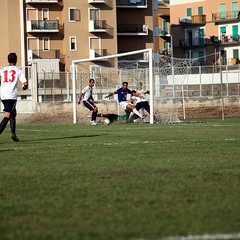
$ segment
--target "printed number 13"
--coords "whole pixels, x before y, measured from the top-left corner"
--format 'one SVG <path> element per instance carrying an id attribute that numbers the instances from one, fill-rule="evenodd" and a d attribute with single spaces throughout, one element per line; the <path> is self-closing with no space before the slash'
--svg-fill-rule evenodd
<path id="1" fill-rule="evenodd" d="M 9 71 L 9 73 L 6 69 L 4 72 L 4 82 L 14 82 L 16 74 L 16 71 L 14 70 Z M 10 74 L 10 78 L 9 76 Z"/>

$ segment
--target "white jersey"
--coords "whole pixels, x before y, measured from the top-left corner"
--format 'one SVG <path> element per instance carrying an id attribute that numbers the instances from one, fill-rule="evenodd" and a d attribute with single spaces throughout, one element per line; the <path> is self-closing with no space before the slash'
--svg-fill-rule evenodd
<path id="1" fill-rule="evenodd" d="M 18 93 L 17 84 L 18 86 L 18 80 L 19 80 L 23 83 L 27 82 L 27 81 L 23 73 L 22 74 L 22 70 L 15 66 L 7 66 L 0 70 L 1 82 L 1 95 L 0 95 L 2 100 L 13 99 L 17 99 Z"/>
<path id="2" fill-rule="evenodd" d="M 136 103 L 149 101 L 144 97 L 146 96 L 142 93 L 138 92 L 136 92 L 142 96 L 142 98 L 136 96 L 132 96 L 131 99 L 136 101 Z"/>
<path id="3" fill-rule="evenodd" d="M 83 101 L 89 101 L 87 100 L 92 99 L 92 87 L 88 86 L 86 86 L 82 91 L 83 97 Z"/>

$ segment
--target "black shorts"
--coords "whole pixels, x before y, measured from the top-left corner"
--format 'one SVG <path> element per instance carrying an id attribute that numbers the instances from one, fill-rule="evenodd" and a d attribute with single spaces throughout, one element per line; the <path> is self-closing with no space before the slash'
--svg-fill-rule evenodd
<path id="1" fill-rule="evenodd" d="M 89 101 L 83 101 L 84 106 L 87 108 L 91 111 L 93 111 L 96 106 L 93 101 L 91 101 L 87 100 Z"/>
<path id="2" fill-rule="evenodd" d="M 16 114 L 16 106 L 17 100 L 14 100 L 11 99 L 7 100 L 2 100 L 2 102 L 4 106 L 4 107 L 3 111 L 8 112 L 15 114 Z"/>
<path id="3" fill-rule="evenodd" d="M 148 102 L 149 101 L 142 101 L 144 102 L 140 102 L 136 104 L 136 109 L 139 110 L 143 108 L 144 109 L 149 113 L 150 113 L 150 106 Z"/>

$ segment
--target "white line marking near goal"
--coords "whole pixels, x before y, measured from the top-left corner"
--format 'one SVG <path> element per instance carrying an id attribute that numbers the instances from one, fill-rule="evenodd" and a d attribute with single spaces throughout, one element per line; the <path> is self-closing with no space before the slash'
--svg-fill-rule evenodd
<path id="1" fill-rule="evenodd" d="M 163 238 L 162 240 L 239 240 L 240 238 L 240 233 L 231 233 L 229 234 L 210 234 L 198 235 L 180 236 Z"/>

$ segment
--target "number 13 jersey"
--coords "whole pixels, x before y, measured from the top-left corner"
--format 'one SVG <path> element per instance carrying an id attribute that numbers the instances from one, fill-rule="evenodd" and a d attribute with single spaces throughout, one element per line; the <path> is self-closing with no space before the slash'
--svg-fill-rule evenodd
<path id="1" fill-rule="evenodd" d="M 23 73 L 22 74 L 22 70 L 15 66 L 7 66 L 0 70 L 1 82 L 1 92 L 0 90 L 1 95 L 0 96 L 2 100 L 13 99 L 17 99 L 18 93 L 17 84 L 18 86 L 18 80 L 19 80 L 23 83 L 27 82 L 27 81 Z"/>

